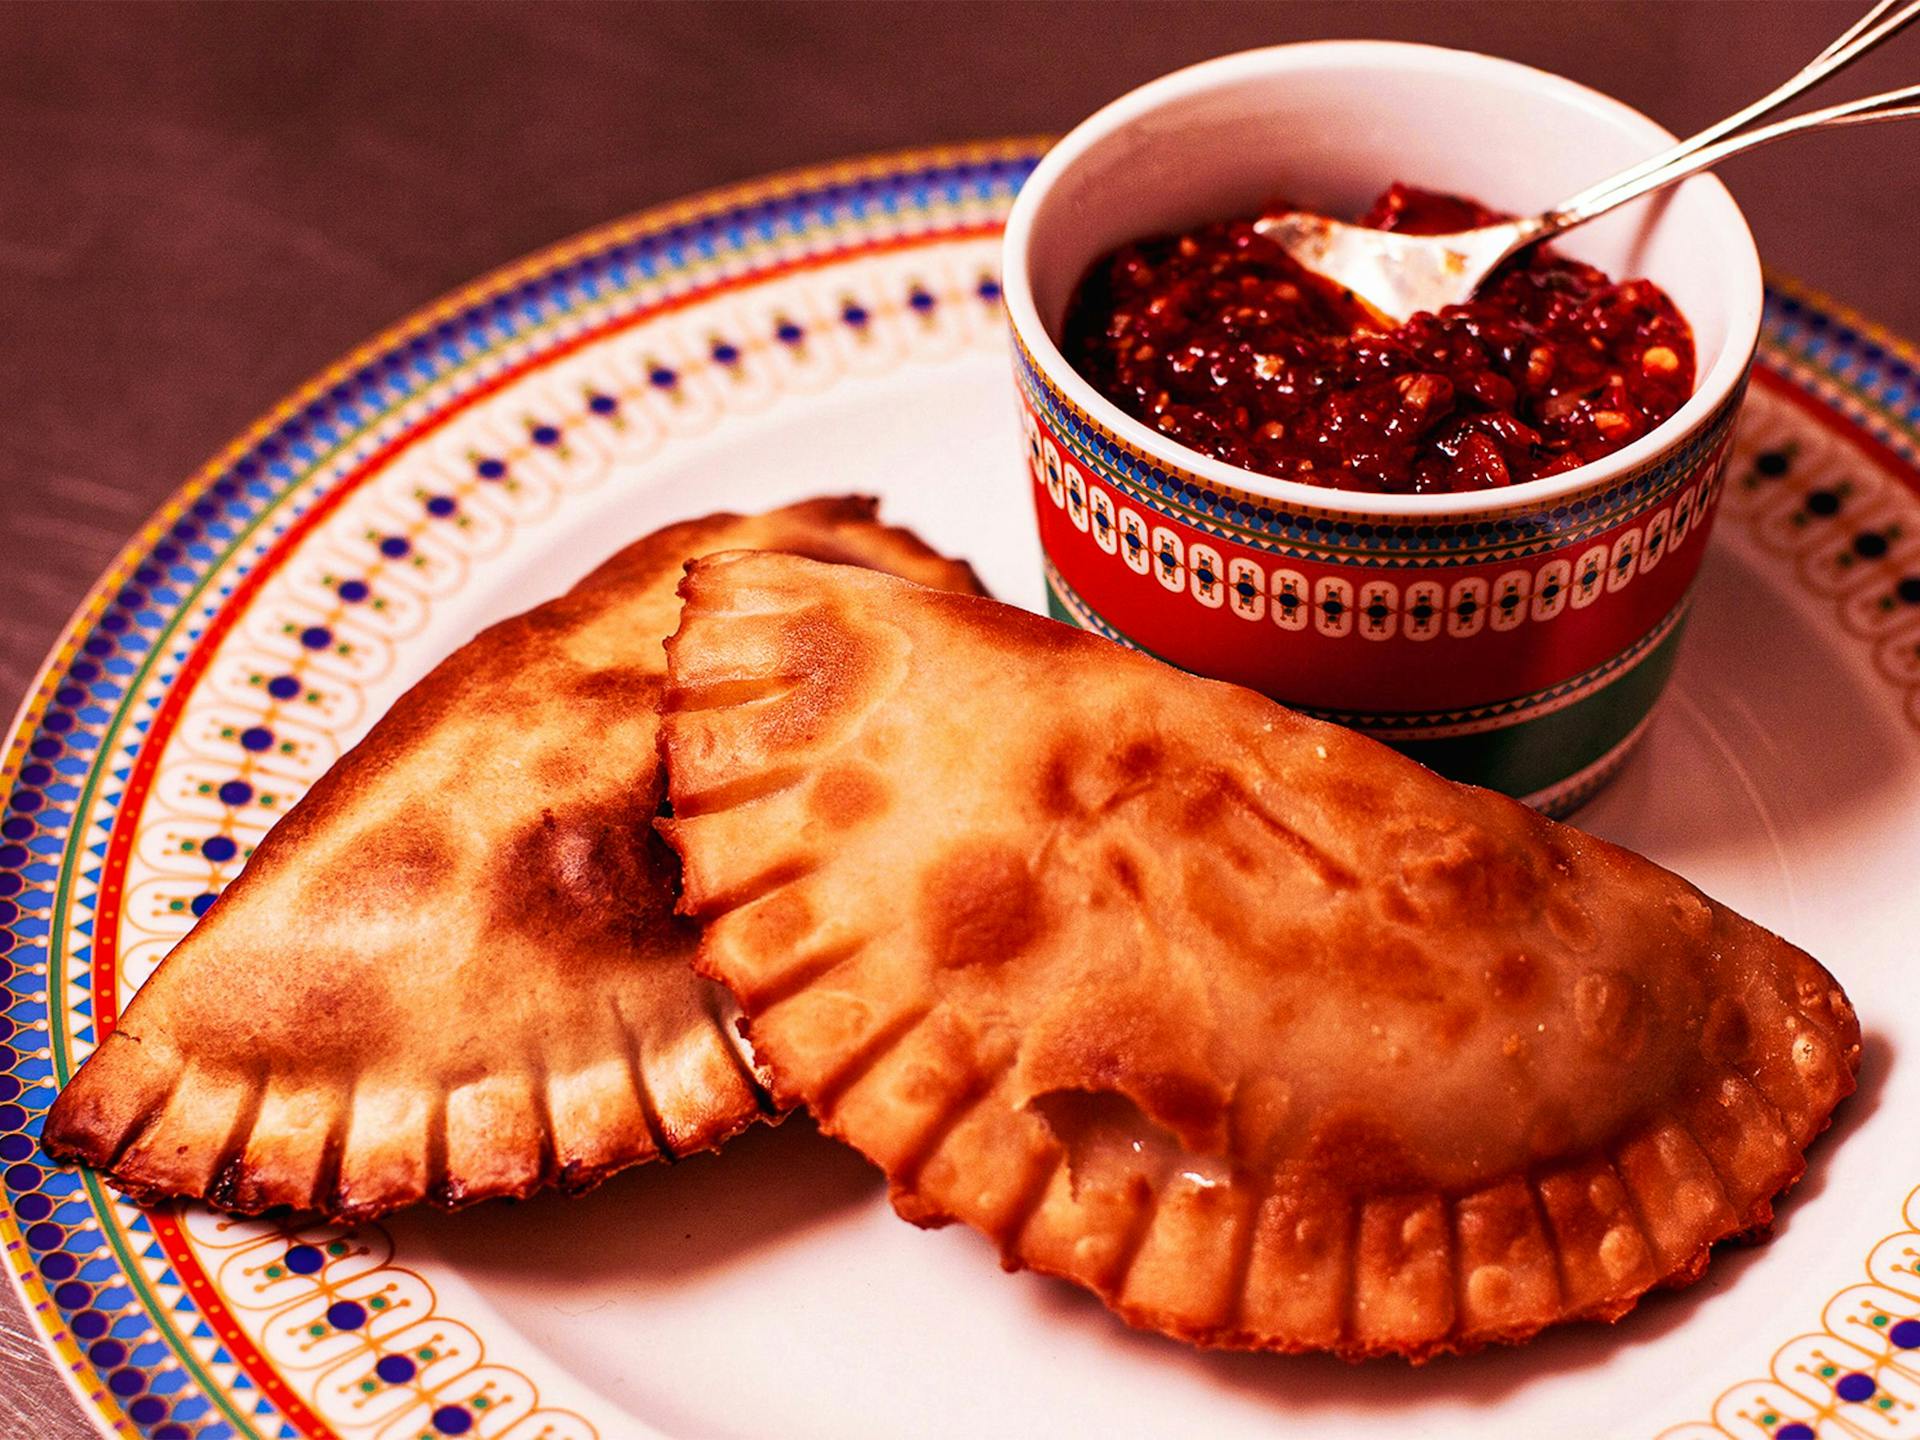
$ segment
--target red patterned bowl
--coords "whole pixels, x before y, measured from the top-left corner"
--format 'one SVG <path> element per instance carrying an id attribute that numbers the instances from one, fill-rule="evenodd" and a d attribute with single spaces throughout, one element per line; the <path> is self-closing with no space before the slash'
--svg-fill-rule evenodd
<path id="1" fill-rule="evenodd" d="M 1496 58 L 1423 46 L 1336 41 L 1243 52 L 1168 75 L 1108 105 L 1061 140 L 1024 185 L 1005 232 L 1004 286 L 1053 613 L 1199 672 L 1255 687 L 1286 703 L 1377 735 L 1449 775 L 1519 795 L 1556 814 L 1571 810 L 1613 774 L 1639 735 L 1672 667 L 1758 334 L 1763 281 L 1749 230 L 1724 186 L 1705 176 L 1569 234 L 1561 248 L 1618 276 L 1647 275 L 1670 293 L 1695 330 L 1699 376 L 1692 399 L 1663 426 L 1605 459 L 1556 477 L 1474 494 L 1402 496 L 1337 491 L 1258 475 L 1190 451 L 1121 412 L 1068 366 L 1055 342 L 1072 287 L 1096 257 L 1136 237 L 1252 210 L 1276 192 L 1336 214 L 1355 214 L 1392 179 L 1473 196 L 1509 212 L 1536 210 L 1672 142 L 1672 135 L 1632 109 L 1567 80 Z"/>

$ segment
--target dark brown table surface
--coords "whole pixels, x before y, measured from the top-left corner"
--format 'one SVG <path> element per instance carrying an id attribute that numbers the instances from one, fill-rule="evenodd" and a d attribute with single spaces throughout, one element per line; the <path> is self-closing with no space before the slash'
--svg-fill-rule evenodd
<path id="1" fill-rule="evenodd" d="M 1683 133 L 1733 110 L 1797 68 L 1866 6 L 1866 0 L 1404 3 L 802 3 L 798 4 L 0 4 L 0 702 L 11 707 L 96 573 L 166 493 L 274 401 L 355 343 L 450 287 L 566 234 L 687 192 L 793 164 L 940 140 L 1061 130 L 1115 94 L 1177 65 L 1246 46 L 1336 35 L 1414 39 L 1491 51 L 1573 76 L 1621 97 Z M 1920 122 L 1796 140 L 1724 167 L 1770 265 L 1820 287 L 1903 333 L 1920 335 L 1912 230 L 1920 214 Z M 55 1376 L 39 1374 L 11 1297 L 0 1285 L 0 1431 L 60 1440 L 86 1431 Z M 1834 100 L 1920 78 L 1920 32 L 1832 83 Z"/>

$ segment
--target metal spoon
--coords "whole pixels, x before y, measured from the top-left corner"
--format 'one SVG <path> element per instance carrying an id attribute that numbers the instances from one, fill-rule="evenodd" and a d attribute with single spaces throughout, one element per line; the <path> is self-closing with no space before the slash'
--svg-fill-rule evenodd
<path id="1" fill-rule="evenodd" d="M 1582 191 L 1542 214 L 1444 235 L 1414 235 L 1370 229 L 1299 211 L 1262 216 L 1253 228 L 1272 239 L 1302 265 L 1350 291 L 1384 320 L 1397 324 L 1417 313 L 1468 301 L 1495 268 L 1518 249 L 1584 223 L 1645 194 L 1670 186 L 1731 156 L 1804 131 L 1920 116 L 1920 86 L 1911 86 L 1797 116 L 1736 135 L 1730 134 L 1822 81 L 1920 17 L 1920 0 L 1881 0 L 1801 71 L 1760 100 L 1670 148 Z"/>

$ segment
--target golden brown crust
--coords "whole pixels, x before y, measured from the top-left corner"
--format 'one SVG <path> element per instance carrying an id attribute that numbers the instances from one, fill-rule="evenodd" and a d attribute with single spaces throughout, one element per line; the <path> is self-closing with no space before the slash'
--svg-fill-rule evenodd
<path id="1" fill-rule="evenodd" d="M 638 1161 L 711 1148 L 774 1106 L 736 1045 L 729 999 L 689 971 L 697 928 L 673 914 L 676 863 L 651 826 L 662 796 L 655 709 L 684 561 L 711 548 L 778 546 L 823 559 L 886 567 L 932 585 L 978 589 L 970 569 L 875 521 L 875 501 L 852 497 L 814 500 L 760 516 L 717 515 L 668 527 L 622 550 L 563 597 L 485 631 L 407 693 L 265 838 L 239 878 L 157 971 L 51 1109 L 43 1140 L 48 1152 L 95 1166 L 136 1199 L 188 1194 L 247 1214 L 282 1204 L 357 1219 L 425 1198 L 446 1207 L 553 1186 L 578 1190 Z"/>
<path id="2" fill-rule="evenodd" d="M 783 556 L 716 555 L 689 567 L 660 733 L 676 818 L 660 826 L 684 862 L 683 911 L 708 924 L 697 964 L 735 993 L 775 1090 L 884 1166 L 899 1211 L 922 1224 L 963 1220 L 993 1237 L 1005 1258 L 1091 1287 L 1130 1322 L 1206 1345 L 1422 1357 L 1525 1337 L 1565 1318 L 1618 1318 L 1652 1285 L 1693 1279 L 1713 1242 L 1762 1224 L 1855 1077 L 1860 1031 L 1845 995 L 1815 961 L 1640 857 L 1547 820 L 1500 796 L 1450 784 L 1375 743 L 1012 608 Z"/>

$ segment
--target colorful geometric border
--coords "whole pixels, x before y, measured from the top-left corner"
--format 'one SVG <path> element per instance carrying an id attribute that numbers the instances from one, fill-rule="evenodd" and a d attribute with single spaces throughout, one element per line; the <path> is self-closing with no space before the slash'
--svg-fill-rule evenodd
<path id="1" fill-rule="evenodd" d="M 110 1430 L 174 1440 L 249 1432 L 291 1434 L 307 1420 L 287 1395 L 262 1394 L 217 1334 L 199 1336 L 224 1360 L 195 1374 L 149 1324 L 163 1304 L 187 1326 L 206 1326 L 189 1283 L 156 1295 L 129 1253 L 109 1251 L 98 1219 L 110 1201 L 92 1177 L 43 1163 L 33 1139 L 56 1084 L 46 957 L 63 860 L 72 853 L 83 871 L 104 857 L 104 836 L 70 831 L 85 786 L 123 783 L 97 771 L 102 737 L 160 658 L 159 636 L 195 606 L 198 587 L 223 563 L 268 540 L 254 531 L 264 510 L 343 446 L 392 444 L 407 410 L 432 389 L 474 396 L 508 383 L 502 354 L 524 352 L 523 371 L 590 342 L 579 315 L 657 293 L 661 278 L 777 273 L 800 253 L 825 261 L 898 243 L 903 226 L 943 207 L 968 216 L 949 233 L 989 234 L 1042 145 L 1013 142 L 887 157 L 790 175 L 666 208 L 565 244 L 464 290 L 380 337 L 294 396 L 212 462 L 131 541 L 74 617 L 21 708 L 0 766 L 0 928 L 8 932 L 0 979 L 0 1245 L 51 1348 L 90 1408 Z M 1920 375 L 1913 351 L 1818 298 L 1776 282 L 1768 319 L 1766 390 L 1869 437 L 1908 486 L 1920 494 Z M 1779 1360 L 1760 1412 L 1739 1400 L 1711 1425 L 1668 1432 L 1805 1440 L 1835 1417 L 1856 1434 L 1873 1418 L 1907 1411 L 1878 1403 L 1920 1372 L 1903 1358 L 1920 1344 L 1920 1287 L 1913 1279 L 1920 1215 L 1878 1250 L 1868 1277 L 1893 1299 L 1829 1321 L 1829 1336 L 1843 1344 L 1879 1336 L 1869 1368 L 1820 1373 L 1830 1361 Z M 1907 550 L 1883 528 L 1846 531 L 1852 498 L 1812 488 L 1796 498 L 1802 573 L 1812 587 L 1839 600 L 1844 624 L 1871 642 L 1920 621 L 1920 578 L 1900 568 Z M 352 1347 L 377 1329 L 373 1294 L 348 1293 L 354 1240 L 330 1233 L 323 1247 L 281 1230 L 185 1210 L 155 1210 L 129 1227 L 165 1256 L 175 1254 L 185 1225 L 229 1226 L 236 1254 L 258 1255 L 263 1278 L 328 1277 L 301 1293 L 322 1298 L 323 1340 Z M 1920 726 L 1920 678 L 1881 666 Z M 473 1414 L 433 1421 L 427 1433 L 460 1433 L 476 1424 Z M 1822 588 L 1845 555 L 1855 558 L 1840 589 Z M 1779 516 L 1753 506 L 1756 534 Z"/>
<path id="2" fill-rule="evenodd" d="M 1360 730 L 1392 743 L 1460 737 L 1488 732 L 1562 709 L 1594 695 L 1643 662 L 1683 624 L 1690 601 L 1685 599 L 1631 646 L 1594 669 L 1537 692 L 1470 709 L 1387 716 L 1367 716 L 1300 706 L 1301 713 Z M 1058 617 L 1131 648 L 1140 648 L 1087 603 L 1050 562 L 1043 562 L 1050 603 Z"/>
<path id="3" fill-rule="evenodd" d="M 1114 484 L 1141 506 L 1186 522 L 1201 531 L 1288 558 L 1398 566 L 1455 566 L 1521 558 L 1609 529 L 1625 515 L 1650 508 L 1664 493 L 1685 484 L 1703 460 L 1723 444 L 1739 410 L 1746 386 L 1741 385 L 1677 447 L 1619 476 L 1558 497 L 1550 503 L 1521 506 L 1496 516 L 1428 521 L 1400 515 L 1358 521 L 1348 512 L 1296 504 L 1282 505 L 1266 497 L 1200 481 L 1167 468 L 1078 409 L 1040 369 L 1016 333 L 1012 336 L 1019 387 L 1036 414 L 1093 477 Z"/>
<path id="4" fill-rule="evenodd" d="M 1361 715 L 1300 705 L 1301 712 L 1369 734 L 1439 771 L 1513 794 L 1552 818 L 1565 818 L 1594 796 L 1631 756 L 1633 743 L 1644 734 L 1677 656 L 1690 604 L 1686 596 L 1638 640 L 1602 664 L 1551 687 L 1486 706 L 1427 714 Z M 1097 612 L 1048 561 L 1044 568 L 1050 614 L 1134 649 L 1144 649 Z M 1474 737 L 1497 734 L 1502 745 L 1476 752 Z M 1518 746 L 1511 743 L 1525 727 L 1525 738 Z"/>

